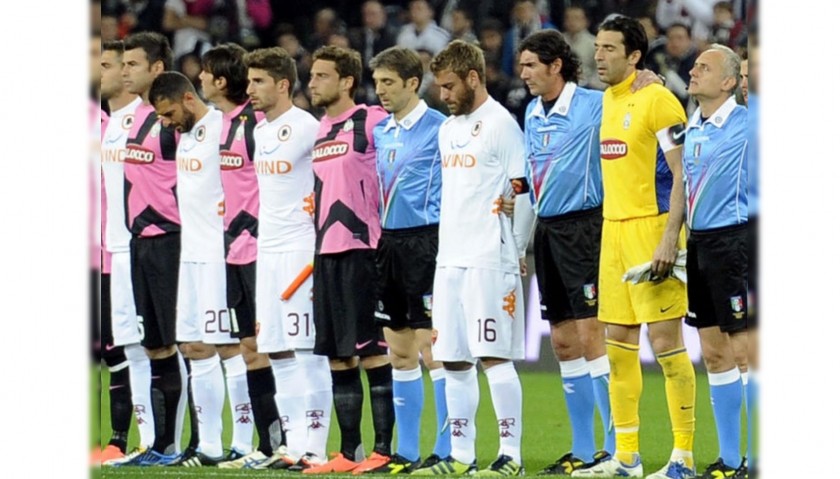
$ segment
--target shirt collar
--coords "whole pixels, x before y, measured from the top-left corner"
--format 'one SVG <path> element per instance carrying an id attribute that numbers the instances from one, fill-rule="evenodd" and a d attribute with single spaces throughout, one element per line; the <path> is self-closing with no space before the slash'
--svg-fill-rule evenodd
<path id="1" fill-rule="evenodd" d="M 563 116 L 567 116 L 570 110 L 571 102 L 577 87 L 576 83 L 572 82 L 567 82 L 562 90 L 560 95 L 547 115 L 544 114 L 543 109 L 543 102 L 541 98 L 537 98 L 537 103 L 529 116 L 536 116 L 538 115 L 547 117 L 553 114 L 558 114 Z"/>
<path id="2" fill-rule="evenodd" d="M 391 129 L 398 126 L 406 130 L 410 130 L 420 119 L 424 115 L 428 109 L 427 103 L 422 98 L 412 111 L 397 123 L 394 113 L 390 115 L 384 129 L 385 133 Z"/>
<path id="3" fill-rule="evenodd" d="M 738 105 L 733 94 L 708 118 L 706 119 L 705 123 L 711 123 L 718 128 L 721 128 Z M 689 124 L 689 128 L 701 126 L 701 113 L 700 108 L 697 108 L 693 115 Z"/>

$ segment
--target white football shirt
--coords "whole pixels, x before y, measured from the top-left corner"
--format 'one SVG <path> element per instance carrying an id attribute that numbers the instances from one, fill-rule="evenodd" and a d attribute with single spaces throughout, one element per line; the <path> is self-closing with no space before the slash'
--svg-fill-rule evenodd
<path id="1" fill-rule="evenodd" d="M 179 141 L 176 156 L 178 170 L 177 175 L 177 192 L 179 211 L 181 219 L 181 262 L 225 262 L 223 230 L 224 198 L 221 180 L 221 168 L 220 149 L 223 115 L 221 111 L 211 108 L 193 127 L 191 131 L 182 134 Z"/>
<path id="2" fill-rule="evenodd" d="M 139 97 L 124 107 L 111 113 L 110 120 L 102 136 L 101 147 L 101 167 L 107 201 L 104 214 L 106 215 L 105 245 L 108 252 L 115 253 L 128 252 L 131 235 L 128 229 L 125 214 L 125 208 L 124 187 L 125 183 L 123 162 L 126 154 L 126 141 L 134 119 L 134 111 L 143 101 Z"/>
<path id="3" fill-rule="evenodd" d="M 254 165 L 258 179 L 260 204 L 259 209 L 258 250 L 266 252 L 315 251 L 315 232 L 312 216 L 313 206 L 311 196 L 314 190 L 314 177 L 312 165 L 312 152 L 319 128 L 319 122 L 309 113 L 297 107 L 292 108 L 271 122 L 263 119 L 254 130 L 255 144 Z"/>
<path id="4" fill-rule="evenodd" d="M 509 112 L 495 100 L 489 97 L 480 107 L 470 114 L 450 117 L 440 126 L 439 145 L 442 161 L 442 192 L 437 265 L 494 269 L 514 273 L 518 272 L 519 248 L 514 238 L 511 220 L 500 211 L 497 200 L 501 195 L 512 196 L 511 179 L 525 178 L 525 154 L 523 133 Z"/>

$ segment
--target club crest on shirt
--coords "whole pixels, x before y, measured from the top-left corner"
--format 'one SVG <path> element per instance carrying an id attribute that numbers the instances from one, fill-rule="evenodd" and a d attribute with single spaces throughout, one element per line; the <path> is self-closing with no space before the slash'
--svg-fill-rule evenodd
<path id="1" fill-rule="evenodd" d="M 542 145 L 543 149 L 547 148 L 550 142 L 550 133 L 545 133 L 543 136 L 542 141 Z"/>
<path id="2" fill-rule="evenodd" d="M 150 131 L 149 135 L 153 138 L 154 138 L 158 137 L 160 133 L 161 125 L 160 121 L 157 121 L 153 126 Z"/>
<path id="3" fill-rule="evenodd" d="M 482 122 L 481 121 L 477 121 L 473 126 L 471 132 L 472 136 L 478 136 L 480 132 L 482 126 Z"/>
<path id="4" fill-rule="evenodd" d="M 354 123 L 352 119 L 348 119 L 344 124 L 342 130 L 343 128 L 343 131 L 347 132 L 351 131 L 354 127 Z"/>
<path id="5" fill-rule="evenodd" d="M 388 161 L 391 165 L 394 163 L 396 155 L 396 150 L 394 149 L 390 149 L 388 153 Z"/>
<path id="6" fill-rule="evenodd" d="M 194 136 L 196 140 L 200 142 L 204 140 L 206 136 L 206 129 L 204 125 L 202 125 L 197 128 Z"/>
<path id="7" fill-rule="evenodd" d="M 624 130 L 628 130 L 630 128 L 631 120 L 631 113 L 627 112 L 624 118 L 623 125 Z"/>
<path id="8" fill-rule="evenodd" d="M 282 125 L 278 131 L 278 139 L 281 141 L 286 141 L 290 138 L 292 130 L 290 125 Z"/>
<path id="9" fill-rule="evenodd" d="M 240 123 L 235 133 L 235 141 L 242 141 L 243 138 L 245 133 L 244 128 L 244 123 Z"/>
<path id="10" fill-rule="evenodd" d="M 134 117 L 133 113 L 128 115 L 124 116 L 121 123 L 121 127 L 126 130 L 129 130 L 132 126 L 134 121 Z"/>
<path id="11" fill-rule="evenodd" d="M 694 147 L 694 154 L 695 162 L 696 164 L 699 160 L 700 155 L 701 151 L 701 146 L 703 146 L 699 143 L 696 143 Z"/>

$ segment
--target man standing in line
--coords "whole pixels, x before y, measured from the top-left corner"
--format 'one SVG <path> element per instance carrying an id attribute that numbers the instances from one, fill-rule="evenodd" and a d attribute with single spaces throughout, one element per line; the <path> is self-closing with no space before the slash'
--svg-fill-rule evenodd
<path id="1" fill-rule="evenodd" d="M 695 372 L 682 340 L 682 321 L 687 305 L 685 285 L 670 275 L 678 250 L 684 248 L 683 219 L 685 201 L 681 162 L 686 116 L 675 96 L 659 84 L 633 92 L 631 85 L 643 67 L 648 45 L 644 29 L 636 19 L 618 16 L 601 24 L 596 39 L 596 61 L 599 78 L 610 86 L 604 93 L 600 143 L 604 191 L 603 226 L 599 275 L 599 320 L 607 324 L 607 352 L 611 365 L 610 398 L 616 433 L 616 453 L 612 459 L 573 472 L 572 477 L 644 477 L 639 446 L 639 404 L 642 388 L 642 375 L 639 356 L 640 324 L 647 323 L 651 346 L 664 372 L 666 394 L 674 441 L 670 461 L 648 479 L 682 479 L 694 477 L 693 445 L 695 418 Z M 650 261 L 655 281 L 632 284 L 621 282 L 627 269 Z"/>
<path id="2" fill-rule="evenodd" d="M 432 314 L 439 335 L 433 347 L 434 357 L 443 362 L 446 373 L 446 395 L 452 448 L 451 457 L 434 465 L 414 471 L 415 475 L 461 475 L 475 472 L 476 413 L 479 400 L 479 389 L 475 361 L 480 360 L 487 377 L 498 426 L 499 450 L 497 459 L 488 467 L 475 474 L 485 476 L 511 476 L 524 474 L 521 455 L 522 423 L 522 388 L 512 361 L 524 358 L 524 317 L 520 274 L 525 274 L 524 258 L 533 218 L 526 172 L 523 135 L 510 113 L 487 94 L 484 55 L 477 46 L 456 39 L 434 58 L 431 65 L 441 96 L 453 115 L 442 124 L 439 134 L 439 147 L 442 160 L 442 182 L 439 250 L 434 281 L 435 297 Z M 513 223 L 501 210 L 502 197 L 516 195 Z"/>
<path id="3" fill-rule="evenodd" d="M 362 68 L 361 57 L 357 51 L 327 45 L 314 52 L 309 86 L 314 106 L 325 108 L 313 153 L 314 187 L 314 216 L 316 240 L 313 283 L 315 329 L 316 333 L 314 353 L 329 357 L 332 374 L 334 406 L 341 433 L 340 453 L 326 464 L 304 470 L 308 474 L 350 472 L 362 464 L 366 469 L 380 467 L 389 462 L 394 421 L 391 368 L 381 327 L 375 324 L 373 316 L 376 306 L 376 250 L 381 233 L 373 129 L 387 114 L 381 108 L 355 104 L 353 98 L 360 83 Z M 363 396 L 359 363 L 367 372 L 375 436 L 373 452 L 365 462 L 360 427 Z"/>
<path id="4" fill-rule="evenodd" d="M 397 431 L 397 450 L 390 463 L 369 472 L 396 474 L 409 472 L 419 467 L 427 467 L 450 454 L 450 439 L 446 427 L 445 378 L 441 363 L 433 360 L 431 348 L 433 334 L 431 311 L 440 206 L 441 167 L 438 145 L 438 130 L 446 116 L 430 108 L 417 95 L 424 72 L 420 57 L 412 49 L 393 47 L 379 53 L 370 62 L 377 94 L 384 109 L 392 113 L 373 129 L 377 156 L 382 233 L 377 253 L 378 285 L 377 320 L 383 325 L 393 369 L 394 407 Z M 424 401 L 423 377 L 419 362 L 421 354 L 433 380 L 437 422 L 434 432 L 435 442 L 434 453 L 421 464 L 420 447 L 420 425 Z"/>
<path id="5" fill-rule="evenodd" d="M 215 465 L 224 460 L 222 438 L 222 413 L 225 396 L 225 382 L 220 355 L 229 359 L 239 356 L 238 340 L 230 336 L 230 321 L 227 308 L 223 224 L 224 197 L 221 184 L 220 149 L 223 113 L 209 107 L 201 100 L 188 78 L 178 72 L 163 72 L 153 81 L 149 97 L 163 125 L 174 127 L 181 135 L 176 152 L 177 172 L 178 206 L 182 224 L 182 242 L 178 280 L 176 337 L 181 344 L 181 351 L 191 364 L 190 380 L 194 397 L 195 413 L 200 423 L 198 448 L 194 453 L 183 455 L 175 465 L 186 467 Z"/>
<path id="6" fill-rule="evenodd" d="M 125 390 L 112 389 L 111 394 L 118 397 L 123 393 L 128 394 L 127 408 L 133 409 L 140 435 L 139 443 L 141 448 L 149 447 L 154 443 L 155 433 L 150 396 L 151 371 L 148 358 L 141 345 L 142 331 L 139 324 L 132 290 L 129 245 L 131 235 L 126 226 L 125 210 L 123 201 L 125 180 L 123 164 L 126 153 L 126 141 L 134 120 L 134 112 L 142 102 L 141 98 L 125 89 L 121 75 L 124 46 L 122 40 L 103 42 L 101 58 L 101 94 L 103 99 L 107 100 L 110 111 L 110 120 L 103 132 L 101 148 L 101 167 L 105 199 L 102 214 L 104 220 L 103 246 L 110 258 L 110 274 L 104 276 L 102 285 L 103 303 L 109 306 L 102 316 L 103 340 L 105 336 L 112 337 L 113 344 L 106 344 L 103 353 L 107 363 L 111 348 L 124 351 L 123 361 L 127 361 L 127 368 L 116 371 L 112 368 L 111 383 L 112 387 L 118 384 L 121 376 L 125 376 Z M 102 460 L 105 464 L 114 459 L 124 459 L 119 455 L 113 456 L 103 455 Z M 120 447 L 125 453 L 125 437 Z"/>
<path id="7" fill-rule="evenodd" d="M 614 452 L 615 440 L 609 405 L 609 361 L 606 355 L 604 325 L 597 320 L 598 286 L 603 194 L 598 144 L 603 93 L 582 88 L 577 85 L 580 62 L 560 33 L 554 30 L 541 30 L 524 39 L 519 46 L 520 75 L 535 98 L 527 108 L 525 123 L 525 142 L 538 219 L 534 239 L 535 266 L 543 316 L 551 325 L 551 341 L 559 365 L 572 433 L 572 446 L 570 451 L 544 470 L 542 474 L 569 474 L 587 463 L 604 461 Z M 604 427 L 604 449 L 596 453 L 594 430 L 594 409 L 597 402 Z"/>
<path id="8" fill-rule="evenodd" d="M 135 111 L 134 120 L 128 135 L 124 165 L 126 218 L 132 237 L 129 244 L 131 277 L 135 304 L 143 335 L 141 342 L 150 360 L 151 376 L 151 401 L 155 427 L 155 439 L 151 448 L 144 450 L 121 465 L 166 465 L 178 460 L 183 417 L 187 402 L 187 374 L 184 362 L 180 359 L 176 345 L 176 301 L 178 289 L 178 270 L 181 247 L 181 222 L 175 190 L 177 173 L 175 157 L 177 138 L 174 128 L 163 126 L 149 101 L 149 91 L 155 78 L 172 67 L 172 51 L 166 38 L 158 33 L 140 32 L 127 37 L 124 44 L 122 77 L 126 90 L 141 97 L 143 102 Z"/>
<path id="9" fill-rule="evenodd" d="M 246 90 L 253 108 L 265 116 L 254 130 L 254 165 L 259 186 L 259 224 L 257 245 L 256 304 L 259 327 L 256 343 L 259 352 L 268 354 L 277 389 L 276 399 L 286 435 L 286 444 L 256 468 L 305 469 L 326 463 L 326 447 L 332 404 L 332 388 L 328 362 L 325 357 L 312 355 L 316 332 L 313 326 L 312 277 L 308 275 L 293 292 L 284 293 L 300 274 L 312 266 L 315 244 L 315 236 L 310 198 L 314 185 L 312 166 L 312 150 L 318 130 L 318 123 L 314 116 L 292 105 L 292 96 L 297 78 L 296 62 L 283 48 L 257 49 L 244 57 L 249 85 Z"/>
<path id="10" fill-rule="evenodd" d="M 258 194 L 257 180 L 253 164 L 254 147 L 253 130 L 262 116 L 254 111 L 247 99 L 247 69 L 242 61 L 246 50 L 235 44 L 224 44 L 207 51 L 202 57 L 202 71 L 199 75 L 203 96 L 223 112 L 223 127 L 221 137 L 221 178 L 225 199 L 224 213 L 227 302 L 231 320 L 231 336 L 239 339 L 242 357 L 245 363 L 247 390 L 246 397 L 231 401 L 231 410 L 234 415 L 231 454 L 227 461 L 219 464 L 220 468 L 253 468 L 269 457 L 283 442 L 282 431 L 275 398 L 275 385 L 267 355 L 257 353 L 256 340 L 255 286 Z M 257 429 L 258 447 L 252 452 L 253 427 Z M 225 368 L 230 377 L 230 368 L 226 361 Z M 229 395 L 233 398 L 233 394 L 228 382 Z M 235 452 L 242 457 L 231 457 Z"/>
<path id="11" fill-rule="evenodd" d="M 685 137 L 683 163 L 687 201 L 686 223 L 690 234 L 687 246 L 687 268 L 689 309 L 687 323 L 698 328 L 703 356 L 707 371 L 719 446 L 719 458 L 704 471 L 702 479 L 737 477 L 742 469 L 741 440 L 741 409 L 744 396 L 739 365 L 747 362 L 748 349 L 747 322 L 747 130 L 748 114 L 746 108 L 737 104 L 735 94 L 739 84 L 740 57 L 728 47 L 714 43 L 697 58 L 691 71 L 688 91 L 699 104 L 689 123 Z"/>

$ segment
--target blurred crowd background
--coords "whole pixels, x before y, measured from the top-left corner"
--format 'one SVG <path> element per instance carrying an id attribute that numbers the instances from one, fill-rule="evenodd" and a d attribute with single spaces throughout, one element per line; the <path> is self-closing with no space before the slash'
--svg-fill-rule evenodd
<path id="1" fill-rule="evenodd" d="M 553 28 L 562 32 L 582 61 L 581 85 L 603 90 L 594 68 L 594 35 L 598 24 L 611 14 L 621 14 L 638 18 L 646 28 L 650 46 L 647 67 L 667 78 L 666 84 L 691 112 L 693 108 L 686 91 L 690 70 L 698 54 L 712 43 L 723 43 L 744 54 L 747 44 L 746 19 L 752 15 L 746 0 L 93 0 L 93 27 L 100 26 L 103 41 L 122 38 L 136 31 L 159 31 L 169 36 L 176 59 L 176 68 L 199 84 L 200 56 L 215 44 L 234 41 L 249 49 L 278 45 L 286 49 L 297 61 L 299 81 L 295 89 L 294 103 L 320 117 L 320 112 L 310 105 L 307 85 L 312 52 L 322 45 L 339 45 L 359 50 L 365 64 L 380 51 L 394 45 L 416 49 L 424 60 L 427 72 L 421 87 L 421 96 L 433 107 L 448 115 L 428 70 L 428 63 L 452 38 L 477 42 L 485 52 L 487 67 L 487 84 L 490 94 L 509 109 L 521 122 L 531 97 L 518 75 L 518 62 L 515 54 L 519 41 L 538 29 Z M 356 102 L 378 104 L 370 73 L 366 68 Z"/>

